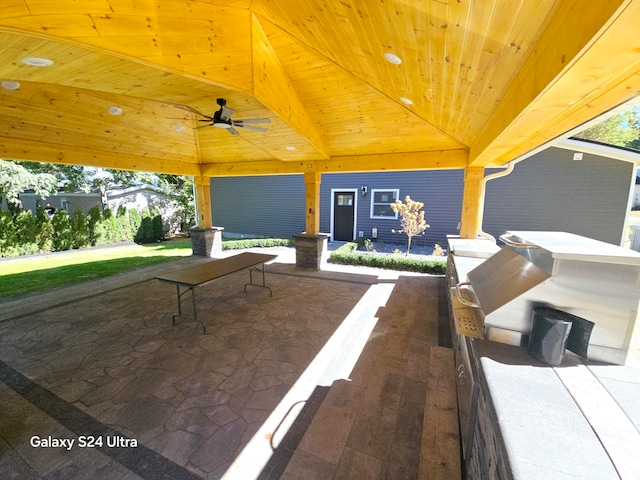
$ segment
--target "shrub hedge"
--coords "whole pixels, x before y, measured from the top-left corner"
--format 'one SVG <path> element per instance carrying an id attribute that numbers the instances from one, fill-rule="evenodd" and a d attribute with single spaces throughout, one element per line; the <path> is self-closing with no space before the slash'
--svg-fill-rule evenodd
<path id="1" fill-rule="evenodd" d="M 222 243 L 223 250 L 230 250 L 260 247 L 271 247 L 282 246 L 289 247 L 294 245 L 294 239 L 268 238 L 260 238 L 258 239 L 247 239 L 225 240 Z"/>
<path id="2" fill-rule="evenodd" d="M 444 274 L 446 270 L 446 260 L 418 259 L 400 256 L 388 256 L 374 255 L 363 253 L 358 253 L 359 244 L 365 240 L 360 240 L 356 242 L 349 242 L 332 252 L 330 256 L 330 262 L 338 264 L 363 266 L 402 271 L 406 271 L 439 275 Z"/>
<path id="3" fill-rule="evenodd" d="M 108 208 L 101 213 L 99 207 L 91 207 L 86 216 L 81 209 L 77 209 L 70 218 L 66 210 L 58 209 L 50 220 L 44 209 L 39 206 L 34 217 L 29 210 L 21 212 L 15 216 L 5 210 L 0 210 L 0 256 L 5 257 L 52 251 L 58 251 L 81 248 L 88 245 L 102 245 L 124 241 L 136 240 L 142 243 L 150 243 L 164 240 L 163 222 L 161 215 L 155 212 L 153 219 L 147 208 L 143 219 L 134 208 L 130 212 L 120 207 L 116 218 Z"/>

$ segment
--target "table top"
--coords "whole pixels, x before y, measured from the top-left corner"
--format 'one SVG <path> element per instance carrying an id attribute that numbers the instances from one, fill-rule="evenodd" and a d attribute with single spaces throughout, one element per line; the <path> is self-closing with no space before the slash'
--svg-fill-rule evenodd
<path id="1" fill-rule="evenodd" d="M 244 252 L 240 254 L 225 258 L 212 260 L 204 263 L 198 264 L 157 276 L 155 278 L 162 281 L 192 287 L 200 285 L 232 273 L 248 268 L 265 263 L 278 257 L 276 255 Z"/>

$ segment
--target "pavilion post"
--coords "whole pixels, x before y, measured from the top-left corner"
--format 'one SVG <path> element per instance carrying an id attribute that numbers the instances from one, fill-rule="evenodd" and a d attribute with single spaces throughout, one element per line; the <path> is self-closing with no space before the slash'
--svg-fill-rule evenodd
<path id="1" fill-rule="evenodd" d="M 476 238 L 478 233 L 482 228 L 482 217 L 484 205 L 484 187 L 483 183 L 484 175 L 484 167 L 467 167 L 465 170 L 464 180 L 463 199 L 461 215 L 460 234 L 460 238 Z"/>
<path id="2" fill-rule="evenodd" d="M 222 252 L 222 235 L 223 227 L 212 227 L 212 221 L 210 183 L 210 178 L 203 176 L 196 176 L 194 178 L 196 209 L 196 219 L 197 225 L 190 229 L 193 255 L 212 257 Z"/>
<path id="3" fill-rule="evenodd" d="M 321 174 L 314 172 L 304 174 L 304 178 L 306 190 L 305 212 L 306 226 L 306 232 L 295 236 L 296 258 L 296 266 L 308 269 L 320 270 L 326 250 L 328 235 L 320 233 L 320 196 Z"/>

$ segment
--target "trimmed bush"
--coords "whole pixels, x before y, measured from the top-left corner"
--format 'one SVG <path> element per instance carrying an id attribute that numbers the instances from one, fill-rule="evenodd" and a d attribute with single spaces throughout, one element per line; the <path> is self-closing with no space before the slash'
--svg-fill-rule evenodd
<path id="1" fill-rule="evenodd" d="M 156 214 L 152 219 L 152 225 L 153 237 L 154 241 L 160 241 L 164 240 L 164 226 L 162 218 L 160 214 Z"/>
<path id="2" fill-rule="evenodd" d="M 135 209 L 133 209 L 128 212 L 129 214 L 128 216 L 130 225 L 131 235 L 131 239 L 134 239 L 140 227 L 142 219 L 139 212 Z"/>
<path id="3" fill-rule="evenodd" d="M 119 224 L 121 236 L 121 240 L 129 241 L 133 240 L 133 232 L 131 224 L 129 212 L 127 210 L 124 206 L 119 206 L 118 209 L 116 218 Z"/>
<path id="4" fill-rule="evenodd" d="M 138 230 L 134 239 L 136 243 L 150 243 L 154 241 L 153 225 L 151 217 L 147 216 L 142 218 L 141 224 Z"/>
<path id="5" fill-rule="evenodd" d="M 38 231 L 35 217 L 31 213 L 31 211 L 21 211 L 14 219 L 16 233 L 19 243 L 18 247 L 20 254 L 29 254 L 38 252 L 37 237 Z"/>
<path id="6" fill-rule="evenodd" d="M 73 236 L 69 216 L 66 210 L 62 209 L 57 209 L 52 220 L 53 234 L 52 242 L 54 251 L 61 251 L 70 249 L 73 243 Z"/>
<path id="7" fill-rule="evenodd" d="M 37 236 L 36 241 L 40 251 L 49 251 L 52 249 L 53 227 L 46 211 L 41 205 L 36 208 L 36 214 L 35 221 L 36 219 Z"/>
<path id="8" fill-rule="evenodd" d="M 74 213 L 71 218 L 72 242 L 72 248 L 77 249 L 81 248 L 89 244 L 89 238 L 87 220 L 82 209 L 78 208 Z"/>
<path id="9" fill-rule="evenodd" d="M 3 256 L 11 255 L 17 249 L 18 240 L 12 214 L 8 211 L 0 210 L 0 254 Z"/>
<path id="10" fill-rule="evenodd" d="M 222 250 L 230 250 L 263 247 L 272 247 L 281 246 L 290 247 L 294 245 L 294 239 L 262 238 L 264 239 L 248 239 L 226 240 L 222 241 Z"/>
<path id="11" fill-rule="evenodd" d="M 101 215 L 100 210 L 98 206 L 93 206 L 95 207 L 90 208 L 87 214 L 87 223 L 89 239 L 90 245 L 94 246 L 104 243 L 104 238 L 105 234 L 104 230 L 101 225 Z"/>
<path id="12" fill-rule="evenodd" d="M 358 245 L 356 242 L 348 242 L 330 254 L 330 262 L 338 264 L 364 266 L 376 268 L 432 274 L 439 275 L 444 274 L 446 270 L 446 260 L 414 259 L 414 258 L 390 256 L 381 256 L 362 253 L 357 253 Z"/>

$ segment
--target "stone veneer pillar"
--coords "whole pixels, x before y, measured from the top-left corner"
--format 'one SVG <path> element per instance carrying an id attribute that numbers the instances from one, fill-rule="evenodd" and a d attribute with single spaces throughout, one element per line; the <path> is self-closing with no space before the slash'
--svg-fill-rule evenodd
<path id="1" fill-rule="evenodd" d="M 193 255 L 212 257 L 222 253 L 222 235 L 223 227 L 202 228 L 196 227 L 192 227 L 190 231 Z"/>
<path id="2" fill-rule="evenodd" d="M 329 235 L 325 234 L 310 235 L 304 234 L 294 235 L 296 254 L 296 266 L 301 268 L 317 270 L 321 270 L 322 263 L 327 249 L 327 242 Z"/>

